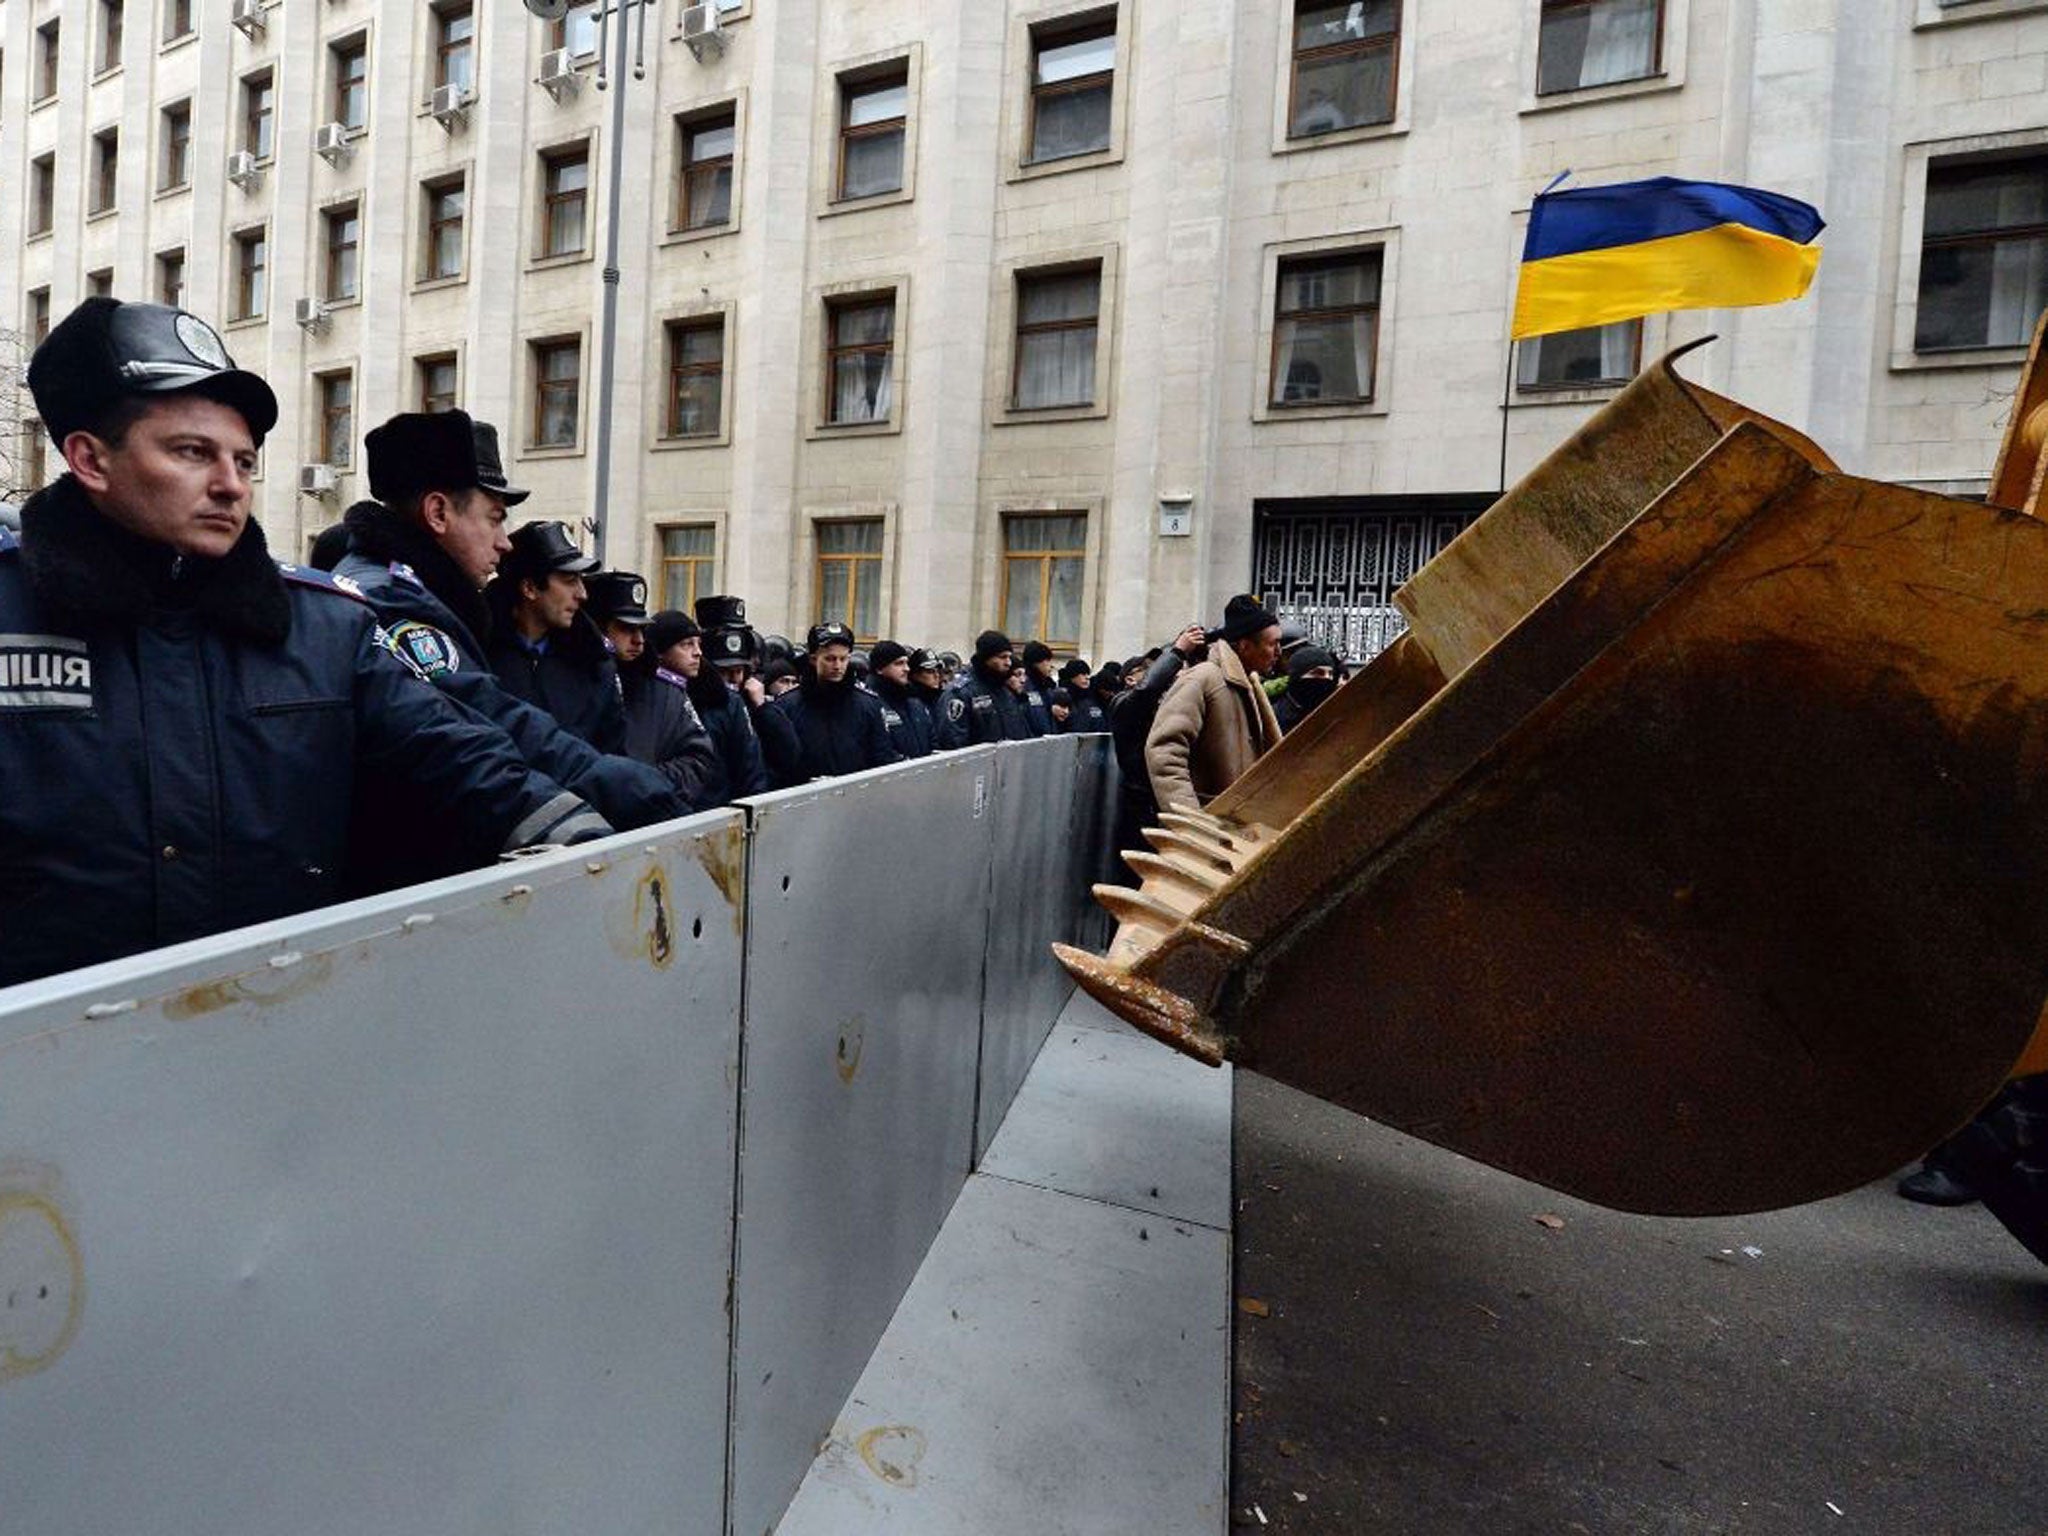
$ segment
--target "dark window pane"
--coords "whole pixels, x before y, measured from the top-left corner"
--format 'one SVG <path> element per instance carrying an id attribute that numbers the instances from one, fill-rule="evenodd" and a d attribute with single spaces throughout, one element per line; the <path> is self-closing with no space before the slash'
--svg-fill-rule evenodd
<path id="1" fill-rule="evenodd" d="M 1096 86 L 1041 95 L 1036 104 L 1032 152 L 1033 161 L 1046 161 L 1108 149 L 1110 143 L 1112 84 L 1105 82 Z"/>
<path id="2" fill-rule="evenodd" d="M 1301 137 L 1390 121 L 1393 115 L 1394 80 L 1396 56 L 1392 47 L 1304 59 L 1297 65 L 1290 136 Z"/>
<path id="3" fill-rule="evenodd" d="M 850 138 L 845 141 L 841 195 L 849 199 L 897 191 L 903 187 L 904 131 L 899 130 Z"/>
<path id="4" fill-rule="evenodd" d="M 1655 74 L 1660 66 L 1658 51 L 1661 0 L 1585 0 L 1581 3 L 1546 5 L 1542 15 L 1539 43 L 1538 90 L 1544 94 L 1642 78 Z"/>
<path id="5" fill-rule="evenodd" d="M 2048 234 L 1954 246 L 1933 246 L 1922 253 L 1915 346 L 1920 352 L 1976 347 L 2026 347 L 2044 309 L 2048 309 Z"/>
<path id="6" fill-rule="evenodd" d="M 1373 381 L 1373 326 L 1368 315 L 1353 315 L 1328 318 L 1282 320 L 1278 326 L 1275 399 L 1283 403 L 1322 401 L 1356 401 L 1370 398 Z"/>

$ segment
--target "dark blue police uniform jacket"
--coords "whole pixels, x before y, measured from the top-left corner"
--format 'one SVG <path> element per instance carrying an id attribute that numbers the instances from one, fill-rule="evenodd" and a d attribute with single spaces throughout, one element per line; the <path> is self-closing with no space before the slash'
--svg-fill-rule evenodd
<path id="1" fill-rule="evenodd" d="M 357 770 L 372 766 L 406 779 L 458 856 L 476 865 L 516 846 L 602 832 L 605 824 L 571 793 L 528 768 L 493 729 L 445 699 L 393 652 L 370 607 L 323 576 L 273 564 L 255 522 L 222 560 L 186 560 L 126 533 L 99 515 L 68 475 L 24 506 L 22 537 L 0 532 L 0 985 L 13 983 L 315 908 L 341 896 Z"/>

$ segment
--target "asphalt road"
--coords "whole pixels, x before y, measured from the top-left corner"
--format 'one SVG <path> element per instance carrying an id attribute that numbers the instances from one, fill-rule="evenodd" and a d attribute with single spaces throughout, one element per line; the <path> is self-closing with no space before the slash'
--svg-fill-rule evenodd
<path id="1" fill-rule="evenodd" d="M 1236 1409 L 1232 1513 L 1234 1528 L 1415 1536 L 1714 1533 L 2042 1536 L 2048 1532 L 2048 1272 L 1978 1207 L 1938 1211 L 1898 1200 L 1885 1183 L 1821 1205 L 1736 1220 L 1645 1219 L 1603 1211 L 1458 1158 L 1241 1071 L 1237 1079 Z"/>

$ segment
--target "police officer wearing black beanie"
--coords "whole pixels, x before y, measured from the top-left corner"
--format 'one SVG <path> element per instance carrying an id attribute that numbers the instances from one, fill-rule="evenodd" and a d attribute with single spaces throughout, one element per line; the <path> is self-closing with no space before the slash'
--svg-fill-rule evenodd
<path id="1" fill-rule="evenodd" d="M 913 653 L 895 640 L 879 641 L 870 652 L 870 688 L 882 704 L 884 723 L 894 746 L 906 760 L 930 755 L 934 749 L 933 718 L 925 701 L 916 695 L 911 680 Z"/>
<path id="2" fill-rule="evenodd" d="M 1014 660 L 1011 642 L 1001 631 L 990 630 L 978 635 L 969 669 L 943 693 L 938 724 L 938 747 L 950 750 L 1006 740 L 1031 740 L 1034 735 L 1021 700 L 1009 691 L 1006 681 Z"/>
<path id="3" fill-rule="evenodd" d="M 251 472 L 278 407 L 265 381 L 235 367 L 218 334 L 194 315 L 165 306 L 91 298 L 54 329 L 32 356 L 27 382 L 67 472 L 24 505 L 21 536 L 0 532 L 0 986 L 296 913 L 340 898 L 351 821 L 378 811 L 363 800 L 358 774 L 373 766 L 403 777 L 452 858 L 474 865 L 526 843 L 575 840 L 610 830 L 579 798 L 529 768 L 499 732 L 451 704 L 395 652 L 371 609 L 343 582 L 270 559 L 251 509 Z"/>
<path id="4" fill-rule="evenodd" d="M 857 688 L 849 674 L 854 638 L 852 630 L 840 622 L 814 625 L 807 636 L 808 664 L 800 687 L 784 694 L 768 708 L 789 721 L 799 748 L 795 761 L 780 774 L 785 785 L 885 766 L 902 760 L 902 754 L 891 744 L 878 698 Z"/>

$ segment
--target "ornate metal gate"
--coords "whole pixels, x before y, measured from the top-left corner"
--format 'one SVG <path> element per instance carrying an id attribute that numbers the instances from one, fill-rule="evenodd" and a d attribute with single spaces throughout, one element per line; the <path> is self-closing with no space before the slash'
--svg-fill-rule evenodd
<path id="1" fill-rule="evenodd" d="M 1255 589 L 1283 621 L 1301 624 L 1315 643 L 1354 661 L 1367 661 L 1398 639 L 1408 625 L 1392 601 L 1394 592 L 1457 536 L 1494 498 L 1461 496 L 1307 502 L 1262 502 L 1255 509 Z"/>

